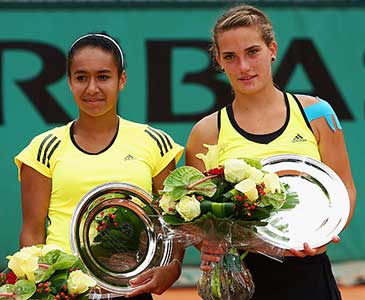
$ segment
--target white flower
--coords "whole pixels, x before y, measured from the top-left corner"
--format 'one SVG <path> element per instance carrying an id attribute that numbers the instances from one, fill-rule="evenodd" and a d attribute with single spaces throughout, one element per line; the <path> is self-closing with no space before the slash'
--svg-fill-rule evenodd
<path id="1" fill-rule="evenodd" d="M 33 246 L 31 247 L 25 247 L 11 256 L 6 257 L 9 261 L 8 266 L 15 274 L 19 278 L 25 278 L 29 280 L 34 281 L 35 280 L 34 273 L 38 268 L 38 256 L 41 250 L 40 248 Z"/>
<path id="2" fill-rule="evenodd" d="M 225 180 L 232 183 L 236 183 L 241 181 L 247 178 L 247 171 L 250 166 L 243 160 L 241 159 L 229 159 L 224 162 L 224 172 Z"/>
<path id="3" fill-rule="evenodd" d="M 264 175 L 263 183 L 264 181 L 265 186 L 264 190 L 266 193 L 271 192 L 272 194 L 277 193 L 281 194 L 282 191 L 280 183 L 279 176 L 275 173 L 268 173 Z"/>
<path id="4" fill-rule="evenodd" d="M 76 294 L 81 294 L 85 292 L 90 288 L 88 287 L 92 287 L 96 285 L 96 281 L 86 274 L 84 273 L 80 270 L 77 270 L 70 273 L 68 278 L 67 281 L 67 287 L 69 294 L 75 293 Z"/>
<path id="5" fill-rule="evenodd" d="M 176 202 L 173 200 L 169 194 L 164 193 L 159 201 L 159 205 L 162 209 L 165 214 L 174 214 L 173 210 L 174 210 L 176 206 Z"/>
<path id="6" fill-rule="evenodd" d="M 200 207 L 200 202 L 196 199 L 194 195 L 192 196 L 185 196 L 182 198 L 180 200 L 177 204 L 176 207 L 177 212 L 180 214 L 185 221 L 190 221 L 195 218 L 199 216 L 201 212 Z"/>
<path id="7" fill-rule="evenodd" d="M 245 194 L 250 201 L 254 201 L 258 199 L 259 196 L 258 193 L 255 182 L 251 179 L 246 179 L 235 185 L 235 189 Z"/>
<path id="8" fill-rule="evenodd" d="M 256 184 L 258 184 L 262 183 L 263 177 L 264 177 L 264 173 L 260 170 L 254 167 L 250 166 L 249 166 L 247 170 L 247 176 L 248 178 L 253 180 Z"/>

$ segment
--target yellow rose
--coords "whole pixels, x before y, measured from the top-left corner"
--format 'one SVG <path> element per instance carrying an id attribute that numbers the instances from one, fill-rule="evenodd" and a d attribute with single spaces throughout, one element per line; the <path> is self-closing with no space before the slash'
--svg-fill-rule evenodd
<path id="1" fill-rule="evenodd" d="M 243 160 L 241 159 L 229 159 L 224 162 L 224 173 L 225 179 L 229 182 L 233 183 L 237 183 L 247 178 L 247 172 L 250 166 Z"/>
<path id="2" fill-rule="evenodd" d="M 170 195 L 169 195 L 165 193 L 165 195 L 164 193 L 159 201 L 159 205 L 162 209 L 165 214 L 174 214 L 173 210 L 174 210 L 176 206 L 176 202 L 175 201 L 171 199 Z"/>
<path id="3" fill-rule="evenodd" d="M 201 212 L 200 207 L 200 202 L 196 199 L 194 195 L 192 196 L 185 196 L 182 198 L 180 200 L 177 204 L 176 207 L 177 212 L 180 214 L 185 221 L 190 221 L 195 218 L 199 216 Z"/>
<path id="4" fill-rule="evenodd" d="M 28 247 L 24 248 L 20 251 L 11 256 L 6 257 L 9 261 L 8 266 L 15 274 L 19 278 L 25 278 L 29 280 L 34 281 L 35 280 L 34 273 L 38 268 L 38 257 L 37 253 L 38 253 L 37 247 L 31 246 L 33 247 Z"/>
<path id="5" fill-rule="evenodd" d="M 264 177 L 263 181 L 265 185 L 264 191 L 267 193 L 270 192 L 273 194 L 277 193 L 281 194 L 282 191 L 280 183 L 279 176 L 275 173 L 267 173 L 269 174 L 265 174 Z"/>
<path id="6" fill-rule="evenodd" d="M 90 287 L 94 287 L 96 285 L 96 281 L 86 274 L 84 273 L 80 270 L 77 270 L 70 273 L 68 278 L 67 281 L 67 286 L 69 294 L 81 294 L 87 291 Z"/>
<path id="7" fill-rule="evenodd" d="M 203 144 L 204 147 L 208 148 L 208 150 L 206 154 L 200 153 L 196 154 L 196 157 L 202 160 L 203 160 L 205 166 L 205 170 L 208 171 L 215 168 L 219 167 L 219 153 L 224 149 L 225 145 L 211 145 Z"/>
<path id="8" fill-rule="evenodd" d="M 251 179 L 246 179 L 235 185 L 235 189 L 245 194 L 249 200 L 253 202 L 253 201 L 257 200 L 259 196 L 258 193 L 255 182 Z"/>

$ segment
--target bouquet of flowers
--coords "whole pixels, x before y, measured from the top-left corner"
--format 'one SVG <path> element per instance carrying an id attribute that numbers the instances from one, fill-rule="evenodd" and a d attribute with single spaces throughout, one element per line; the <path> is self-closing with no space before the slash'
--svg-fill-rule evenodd
<path id="1" fill-rule="evenodd" d="M 20 300 L 35 299 L 60 300 L 83 299 L 88 299 L 88 293 L 91 287 L 95 286 L 96 282 L 82 271 L 82 266 L 79 260 L 75 256 L 65 253 L 61 249 L 48 245 L 25 247 L 11 256 L 7 256 L 8 262 L 8 271 L 0 274 L 0 300 Z"/>
<path id="2" fill-rule="evenodd" d="M 277 174 L 265 172 L 262 168 L 260 162 L 252 159 L 242 158 L 229 159 L 222 165 L 218 165 L 218 154 L 225 149 L 219 146 L 204 145 L 209 148 L 207 154 L 200 154 L 196 156 L 204 161 L 206 171 L 202 172 L 191 166 L 180 167 L 170 173 L 164 182 L 164 188 L 161 192 L 161 196 L 155 206 L 161 210 L 164 221 L 168 224 L 175 239 L 187 241 L 188 244 L 196 244 L 202 241 L 223 249 L 224 253 L 221 260 L 217 263 L 212 263 L 212 272 L 203 272 L 198 285 L 199 295 L 204 299 L 250 299 L 255 289 L 249 271 L 245 266 L 239 254 L 239 250 L 260 252 L 273 257 L 280 257 L 283 250 L 265 243 L 255 233 L 256 226 L 263 226 L 267 225 L 266 219 L 272 214 L 280 210 L 293 208 L 298 202 L 298 195 L 294 192 L 289 192 L 289 186 L 281 182 Z M 281 225 L 280 230 L 285 230 L 285 226 Z"/>

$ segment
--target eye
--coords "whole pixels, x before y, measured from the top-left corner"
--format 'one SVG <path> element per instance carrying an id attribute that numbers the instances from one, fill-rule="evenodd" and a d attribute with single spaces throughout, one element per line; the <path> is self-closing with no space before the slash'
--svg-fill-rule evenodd
<path id="1" fill-rule="evenodd" d="M 258 51 L 258 49 L 252 49 L 248 51 L 248 53 L 251 57 L 251 55 L 255 55 Z"/>
<path id="2" fill-rule="evenodd" d="M 226 54 L 225 56 L 224 54 L 224 58 L 223 56 L 224 60 L 229 61 L 233 59 L 234 57 L 234 55 L 232 54 Z"/>
<path id="3" fill-rule="evenodd" d="M 99 80 L 104 81 L 108 80 L 110 77 L 110 76 L 103 74 L 98 76 Z"/>
<path id="4" fill-rule="evenodd" d="M 86 80 L 86 76 L 84 75 L 77 75 L 76 78 L 77 81 L 81 82 Z"/>

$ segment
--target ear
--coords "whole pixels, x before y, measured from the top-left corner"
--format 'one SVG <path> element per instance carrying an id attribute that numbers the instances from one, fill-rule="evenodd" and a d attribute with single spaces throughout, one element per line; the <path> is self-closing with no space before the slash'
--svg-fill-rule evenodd
<path id="1" fill-rule="evenodd" d="M 125 69 L 120 76 L 119 80 L 118 87 L 120 91 L 124 89 L 126 82 L 126 78 L 127 80 Z"/>
<path id="2" fill-rule="evenodd" d="M 272 41 L 269 47 L 271 53 L 271 57 L 276 59 L 278 47 L 277 43 L 274 39 L 273 43 Z"/>
<path id="3" fill-rule="evenodd" d="M 221 63 L 221 59 L 218 53 L 217 55 L 216 53 L 215 58 L 217 63 L 222 70 L 223 68 Z"/>

